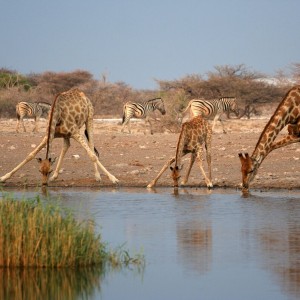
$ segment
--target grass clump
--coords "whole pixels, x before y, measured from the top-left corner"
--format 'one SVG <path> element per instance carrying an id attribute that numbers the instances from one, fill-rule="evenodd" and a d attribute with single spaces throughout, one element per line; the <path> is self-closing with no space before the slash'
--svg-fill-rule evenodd
<path id="1" fill-rule="evenodd" d="M 101 234 L 95 234 L 95 225 L 93 221 L 81 222 L 81 223 L 76 220 L 71 212 L 64 210 L 57 205 L 42 203 L 39 198 L 23 200 L 15 200 L 11 197 L 5 196 L 0 202 L 0 267 L 49 267 L 53 268 L 101 265 L 111 262 L 114 264 L 122 264 L 142 262 L 142 258 L 132 259 L 128 255 L 118 254 L 111 251 L 107 251 L 105 245 L 101 240 Z"/>

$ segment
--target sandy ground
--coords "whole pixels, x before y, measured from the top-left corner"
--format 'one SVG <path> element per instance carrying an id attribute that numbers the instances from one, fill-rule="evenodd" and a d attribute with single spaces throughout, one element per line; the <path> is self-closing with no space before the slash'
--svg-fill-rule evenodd
<path id="1" fill-rule="evenodd" d="M 145 134 L 144 122 L 132 123 L 133 134 L 120 133 L 121 126 L 116 122 L 103 122 L 95 120 L 94 129 L 95 145 L 100 153 L 100 160 L 107 169 L 120 180 L 119 186 L 145 187 L 157 174 L 167 160 L 175 154 L 178 134 L 167 132 L 163 133 Z M 242 151 L 251 154 L 262 131 L 268 119 L 255 119 L 228 120 L 224 123 L 228 133 L 224 135 L 218 123 L 212 139 L 212 179 L 215 187 L 224 187 L 237 188 L 241 181 L 240 164 L 238 153 Z M 250 188 L 257 189 L 279 188 L 290 189 L 300 187 L 300 149 L 298 143 L 284 148 L 276 150 L 267 157 L 260 168 L 257 176 Z M 6 174 L 40 143 L 45 133 L 46 121 L 42 120 L 40 124 L 40 133 L 32 133 L 33 120 L 24 120 L 28 132 L 15 133 L 16 119 L 0 119 L 0 176 Z M 57 180 L 49 183 L 49 186 L 69 187 L 108 186 L 114 186 L 107 177 L 102 175 L 102 182 L 96 182 L 93 173 L 93 166 L 85 152 L 75 141 L 71 141 L 71 146 L 62 165 L 61 173 Z M 38 186 L 41 181 L 37 160 L 32 160 L 9 179 L 1 185 L 15 187 Z M 188 185 L 195 187 L 205 187 L 205 183 L 196 162 L 191 173 Z M 172 186 L 169 169 L 168 169 L 158 182 L 157 186 Z M 62 139 L 55 139 L 52 146 L 53 157 L 58 157 L 62 146 Z M 189 155 L 183 159 L 184 166 L 183 173 L 188 165 Z M 36 156 L 44 158 L 45 154 L 45 148 Z"/>

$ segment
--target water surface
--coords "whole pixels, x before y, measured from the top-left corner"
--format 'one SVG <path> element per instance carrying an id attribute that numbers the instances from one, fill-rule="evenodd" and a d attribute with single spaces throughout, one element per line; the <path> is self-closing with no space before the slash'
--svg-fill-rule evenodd
<path id="1" fill-rule="evenodd" d="M 249 197 L 243 197 L 238 190 L 214 190 L 210 193 L 205 189 L 179 189 L 179 194 L 174 194 L 173 189 L 163 188 L 154 191 L 143 189 L 97 189 L 49 190 L 51 197 L 59 197 L 61 205 L 71 208 L 79 219 L 94 219 L 103 238 L 113 249 L 125 243 L 125 247 L 131 253 L 143 251 L 146 259 L 145 271 L 141 273 L 127 269 L 119 272 L 114 271 L 103 274 L 89 272 L 76 276 L 89 283 L 85 289 L 80 280 L 81 287 L 78 292 L 72 295 L 72 299 L 187 299 L 273 299 L 300 299 L 300 191 L 253 192 Z M 32 191 L 24 194 L 31 196 L 40 191 Z M 18 197 L 25 193 L 17 193 Z"/>

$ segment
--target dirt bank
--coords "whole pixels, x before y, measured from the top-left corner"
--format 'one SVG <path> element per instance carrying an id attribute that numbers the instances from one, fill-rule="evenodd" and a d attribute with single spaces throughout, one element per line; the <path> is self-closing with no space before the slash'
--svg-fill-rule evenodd
<path id="1" fill-rule="evenodd" d="M 120 186 L 146 186 L 157 174 L 167 159 L 174 155 L 178 134 L 170 133 L 155 133 L 154 135 L 144 134 L 144 123 L 132 123 L 133 134 L 122 134 L 118 122 L 105 122 L 95 121 L 95 145 L 100 153 L 100 160 L 108 170 L 120 180 Z M 237 153 L 246 151 L 251 154 L 268 118 L 256 120 L 229 120 L 224 123 L 229 133 L 223 134 L 221 130 L 221 125 L 217 125 L 213 135 L 212 148 L 212 161 L 213 183 L 215 187 L 236 187 L 241 183 L 240 163 Z M 299 163 L 300 151 L 298 143 L 275 151 L 268 156 L 259 170 L 258 175 L 252 184 L 252 188 L 283 188 L 287 189 L 300 187 L 300 167 Z M 0 124 L 0 176 L 4 175 L 14 167 L 30 152 L 39 144 L 45 134 L 46 122 L 41 122 L 41 132 L 36 134 L 30 132 L 24 133 L 15 133 L 16 120 L 1 119 Z M 70 149 L 63 163 L 61 173 L 57 181 L 49 183 L 50 186 L 111 186 L 111 183 L 104 174 L 100 183 L 95 182 L 93 174 L 93 166 L 84 151 L 76 142 L 72 140 Z M 7 186 L 37 186 L 40 182 L 40 175 L 37 162 L 32 160 L 2 185 Z M 189 181 L 189 186 L 206 186 L 197 165 L 195 163 Z M 52 148 L 53 156 L 58 157 L 62 146 L 62 139 L 55 139 Z M 172 183 L 168 169 L 157 185 L 170 186 Z M 30 131 L 33 127 L 33 120 L 26 120 L 25 125 Z M 44 148 L 37 157 L 45 157 L 45 152 Z M 188 163 L 188 155 L 183 161 L 186 167 Z"/>

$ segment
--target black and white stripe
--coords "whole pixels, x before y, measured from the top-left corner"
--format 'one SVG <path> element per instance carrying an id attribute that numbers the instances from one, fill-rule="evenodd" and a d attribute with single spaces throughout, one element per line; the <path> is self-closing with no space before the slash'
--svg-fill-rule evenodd
<path id="1" fill-rule="evenodd" d="M 128 126 L 129 130 L 129 132 L 131 132 L 130 125 L 130 119 L 133 118 L 145 118 L 146 122 L 150 123 L 150 130 L 152 135 L 152 129 L 150 121 L 148 117 L 148 114 L 153 111 L 158 110 L 160 111 L 163 116 L 166 112 L 162 98 L 155 98 L 145 101 L 144 103 L 140 103 L 128 102 L 124 105 L 123 110 L 123 117 L 122 122 L 123 126 L 121 131 L 123 132 L 126 125 Z"/>
<path id="2" fill-rule="evenodd" d="M 22 123 L 22 126 L 25 133 L 26 129 L 24 125 L 23 118 L 26 116 L 30 118 L 34 118 L 35 120 L 35 126 L 33 130 L 34 131 L 38 132 L 38 124 L 39 118 L 43 117 L 46 118 L 48 117 L 48 114 L 51 108 L 51 104 L 44 102 L 19 102 L 16 106 L 17 121 L 17 125 L 16 130 L 18 133 L 20 123 Z"/>
<path id="3" fill-rule="evenodd" d="M 239 114 L 237 102 L 235 97 L 223 97 L 221 98 L 212 100 L 196 99 L 191 100 L 183 113 L 190 109 L 190 116 L 193 117 L 200 115 L 208 119 L 213 119 L 213 129 L 216 121 L 219 120 L 223 127 L 223 131 L 225 132 L 223 123 L 221 119 L 221 115 L 226 112 L 228 113 L 233 112 L 237 115 Z"/>

